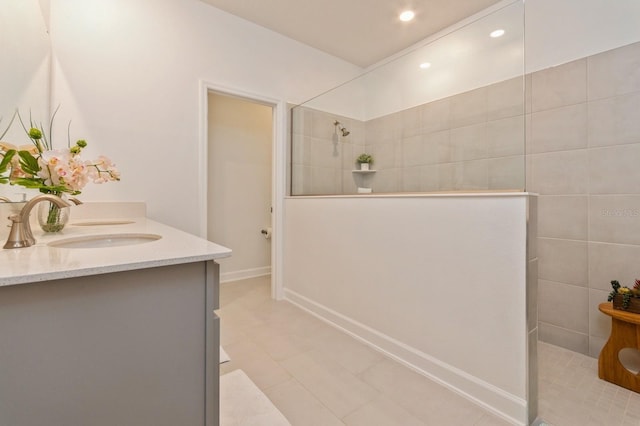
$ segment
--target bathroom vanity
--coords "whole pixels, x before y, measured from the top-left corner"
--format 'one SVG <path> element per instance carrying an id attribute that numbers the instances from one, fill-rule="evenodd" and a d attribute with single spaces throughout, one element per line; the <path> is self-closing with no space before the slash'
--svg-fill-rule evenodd
<path id="1" fill-rule="evenodd" d="M 218 425 L 219 321 L 213 310 L 218 307 L 219 269 L 215 259 L 230 256 L 229 249 L 142 217 L 126 221 L 99 221 L 67 225 L 62 233 L 46 235 L 34 228 L 37 245 L 26 248 L 0 251 L 0 425 L 94 425 L 168 425 Z M 70 237 L 80 244 L 50 245 Z M 151 238 L 112 238 L 122 234 L 130 236 L 155 236 Z"/>

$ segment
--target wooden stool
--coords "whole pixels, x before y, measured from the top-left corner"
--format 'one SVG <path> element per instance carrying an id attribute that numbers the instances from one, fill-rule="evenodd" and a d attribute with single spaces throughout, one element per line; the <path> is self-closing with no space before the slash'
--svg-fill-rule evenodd
<path id="1" fill-rule="evenodd" d="M 612 325 L 610 337 L 600 353 L 598 363 L 598 372 L 599 378 L 623 387 L 640 393 L 640 373 L 636 375 L 625 368 L 621 363 L 618 356 L 620 350 L 627 348 L 631 348 L 640 350 L 640 314 L 631 313 L 621 310 L 613 309 L 612 303 L 601 303 L 598 308 L 603 313 L 612 317 Z"/>

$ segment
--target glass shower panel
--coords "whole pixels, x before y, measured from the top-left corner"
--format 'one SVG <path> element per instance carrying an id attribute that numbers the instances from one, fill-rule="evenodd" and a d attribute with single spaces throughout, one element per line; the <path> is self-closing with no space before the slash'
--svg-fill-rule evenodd
<path id="1" fill-rule="evenodd" d="M 401 193 L 447 191 L 523 190 L 525 178 L 525 149 L 524 4 L 518 1 L 427 40 L 420 46 L 369 70 L 359 77 L 292 109 L 291 148 L 291 195 L 334 195 L 364 193 Z M 356 159 L 363 152 L 374 157 L 369 171 L 361 172 Z M 503 35 L 495 37 L 495 30 L 503 30 Z"/>

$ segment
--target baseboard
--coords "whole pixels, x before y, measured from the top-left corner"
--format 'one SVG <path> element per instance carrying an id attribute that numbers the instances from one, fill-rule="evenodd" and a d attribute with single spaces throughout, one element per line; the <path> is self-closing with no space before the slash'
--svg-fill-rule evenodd
<path id="1" fill-rule="evenodd" d="M 515 425 L 525 425 L 526 421 L 518 420 L 527 418 L 527 401 L 480 379 L 380 332 L 313 301 L 289 289 L 285 289 L 285 299 L 304 310 L 348 334 L 378 351 L 457 393 L 508 422 Z"/>
<path id="2" fill-rule="evenodd" d="M 270 265 L 265 267 L 255 268 L 242 270 L 238 271 L 226 272 L 220 274 L 220 282 L 222 283 L 241 280 L 245 279 L 258 277 L 272 274 Z"/>

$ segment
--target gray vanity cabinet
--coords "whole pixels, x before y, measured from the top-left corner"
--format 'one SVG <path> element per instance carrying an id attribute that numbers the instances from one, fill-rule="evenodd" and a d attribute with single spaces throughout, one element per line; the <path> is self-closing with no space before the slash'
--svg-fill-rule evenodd
<path id="1" fill-rule="evenodd" d="M 219 320 L 213 311 L 218 307 L 219 267 L 213 260 L 0 287 L 0 425 L 33 426 L 163 426 L 219 425 Z"/>

